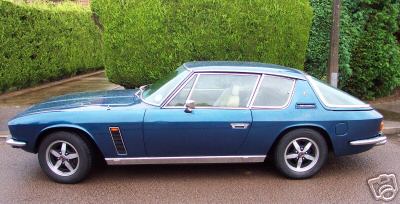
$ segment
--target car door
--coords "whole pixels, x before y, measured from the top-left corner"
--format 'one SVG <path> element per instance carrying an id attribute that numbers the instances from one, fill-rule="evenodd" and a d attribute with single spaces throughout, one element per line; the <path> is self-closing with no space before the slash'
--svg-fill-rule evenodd
<path id="1" fill-rule="evenodd" d="M 301 100 L 295 102 L 300 102 L 302 103 L 292 104 L 291 101 L 295 91 L 296 83 L 295 79 L 279 76 L 267 75 L 263 75 L 259 85 L 258 89 L 254 95 L 254 99 L 251 105 L 251 108 L 253 120 L 252 127 L 249 133 L 248 138 L 240 150 L 240 153 L 246 155 L 254 155 L 265 154 L 272 146 L 282 131 L 293 124 L 293 121 L 300 121 L 307 117 L 313 117 L 313 113 L 304 110 L 312 109 L 313 100 L 303 88 L 298 90 L 303 90 L 299 95 Z"/>
<path id="2" fill-rule="evenodd" d="M 162 108 L 147 109 L 144 119 L 144 138 L 146 147 L 147 155 L 159 157 L 166 156 L 216 156 L 235 155 L 245 140 L 252 122 L 252 117 L 248 106 L 260 76 L 255 74 L 215 73 L 200 73 L 195 74 L 170 97 Z M 187 100 L 194 100 L 195 107 L 191 112 L 185 111 L 184 105 Z"/>

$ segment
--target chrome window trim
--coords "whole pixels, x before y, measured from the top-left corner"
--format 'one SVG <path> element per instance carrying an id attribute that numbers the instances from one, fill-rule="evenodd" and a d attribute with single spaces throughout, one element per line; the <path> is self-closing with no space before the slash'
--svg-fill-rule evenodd
<path id="1" fill-rule="evenodd" d="M 238 70 L 232 70 L 232 66 L 208 66 L 192 68 L 189 68 L 185 66 L 188 70 L 199 72 L 227 72 L 244 73 L 263 74 L 283 77 L 297 79 L 304 80 L 306 79 L 300 76 L 304 76 L 304 72 L 298 73 L 299 76 L 291 76 L 285 73 L 282 73 L 265 70 L 261 70 L 264 68 L 271 69 L 280 69 L 278 68 L 264 67 L 250 66 L 246 66 L 243 68 L 255 69 L 259 69 L 250 71 L 246 70 L 242 70 L 236 69 Z M 211 71 L 210 69 L 214 70 L 216 71 Z M 223 70 L 225 69 L 231 69 L 229 70 Z"/>
<path id="2" fill-rule="evenodd" d="M 195 107 L 195 109 L 213 109 L 230 110 L 247 110 L 250 108 L 246 107 L 229 107 L 211 106 L 209 107 L 203 106 L 199 107 Z M 184 107 L 182 106 L 165 106 L 167 107 L 163 107 L 163 109 L 184 109 Z"/>
<path id="3" fill-rule="evenodd" d="M 252 90 L 251 94 L 247 103 L 246 102 L 246 107 L 225 107 L 209 106 L 211 107 L 203 106 L 196 106 L 196 109 L 216 109 L 237 110 L 242 110 L 249 109 L 249 106 L 252 98 L 253 98 L 256 91 L 257 86 L 260 82 L 262 75 L 263 74 L 257 73 L 248 73 L 226 72 L 195 72 L 191 75 L 190 79 L 187 80 L 179 87 L 177 89 L 172 95 L 171 93 L 172 96 L 167 98 L 168 100 L 162 106 L 162 108 L 169 109 L 182 109 L 185 107 L 183 106 L 168 106 L 168 105 L 173 99 L 193 77 L 196 77 L 195 81 L 186 100 L 190 99 L 191 96 L 195 86 L 197 82 L 201 75 L 246 75 L 257 76 L 256 82 Z"/>
<path id="4" fill-rule="evenodd" d="M 294 90 L 296 86 L 297 79 L 289 77 L 272 75 L 268 74 L 263 74 L 261 81 L 260 81 L 255 94 L 252 102 L 250 108 L 253 109 L 286 109 L 289 105 L 291 102 L 294 95 Z M 291 80 L 292 82 L 291 88 L 290 91 L 290 95 L 284 105 L 280 106 L 255 106 L 254 103 L 262 83 L 266 75 L 273 77 L 283 78 L 287 80 Z"/>
<path id="5" fill-rule="evenodd" d="M 325 107 L 330 108 L 371 108 L 370 104 L 360 105 L 338 105 L 330 104 L 321 93 L 319 89 L 320 88 L 317 88 L 310 75 L 306 75 L 306 78 L 314 92 L 315 92 L 318 98 L 323 104 Z"/>
<path id="6" fill-rule="evenodd" d="M 176 96 L 192 79 L 192 78 L 196 77 L 195 82 L 194 80 L 193 86 L 194 86 L 198 79 L 198 74 L 196 73 L 192 73 L 188 79 L 183 81 L 183 83 L 174 90 L 171 94 L 171 95 L 166 98 L 166 101 L 162 104 L 162 108 L 166 108 L 175 107 L 184 108 L 184 106 L 168 106 L 168 105 Z M 189 96 L 191 91 L 192 91 L 193 87 L 192 88 L 190 91 L 188 96 Z"/>
<path id="7" fill-rule="evenodd" d="M 246 108 L 249 108 L 251 105 L 255 97 L 255 95 L 258 90 L 260 84 L 262 80 L 263 76 L 262 74 L 259 74 L 257 78 L 257 82 L 255 84 L 255 86 L 254 86 L 248 101 L 246 105 Z"/>
<path id="8" fill-rule="evenodd" d="M 201 75 L 200 74 L 196 74 L 196 78 L 190 91 L 189 92 L 189 93 L 186 99 L 184 100 L 186 101 L 191 98 L 192 94 L 194 90 L 194 88 L 197 84 L 198 80 L 199 79 Z M 183 108 L 185 106 L 184 104 Z"/>
<path id="9" fill-rule="evenodd" d="M 183 164 L 206 163 L 257 163 L 264 162 L 266 155 L 241 155 L 237 156 L 193 156 L 171 157 L 143 157 L 121 158 L 105 158 L 108 165 L 124 165 L 147 164 Z"/>
<path id="10" fill-rule="evenodd" d="M 190 78 L 193 73 L 193 72 L 185 67 L 184 67 L 187 72 L 188 70 L 188 75 L 180 82 L 174 87 L 171 90 L 167 95 L 167 97 L 162 101 L 158 104 L 153 103 L 146 101 L 143 97 L 143 91 L 140 92 L 140 98 L 144 103 L 155 106 L 162 107 L 164 103 L 170 96 L 176 89 L 178 87 L 183 83 L 186 82 L 186 79 Z"/>

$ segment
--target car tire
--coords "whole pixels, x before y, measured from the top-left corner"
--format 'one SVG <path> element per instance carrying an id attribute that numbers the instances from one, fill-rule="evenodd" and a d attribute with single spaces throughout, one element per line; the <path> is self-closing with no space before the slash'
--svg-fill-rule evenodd
<path id="1" fill-rule="evenodd" d="M 326 161 L 328 156 L 328 147 L 326 142 L 323 136 L 319 132 L 312 129 L 296 129 L 285 134 L 279 141 L 277 145 L 274 150 L 274 161 L 277 168 L 283 175 L 289 178 L 294 179 L 303 179 L 311 177 L 319 171 Z"/>
<path id="2" fill-rule="evenodd" d="M 87 142 L 83 140 L 80 136 L 72 132 L 60 131 L 49 134 L 45 137 L 41 143 L 38 150 L 38 158 L 40 166 L 47 176 L 53 180 L 59 183 L 71 184 L 76 183 L 84 179 L 90 171 L 92 166 L 92 152 Z"/>

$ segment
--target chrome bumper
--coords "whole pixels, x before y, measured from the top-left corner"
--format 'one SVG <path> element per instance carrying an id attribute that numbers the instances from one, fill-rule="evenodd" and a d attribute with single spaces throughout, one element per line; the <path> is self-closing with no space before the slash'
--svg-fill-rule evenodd
<path id="1" fill-rule="evenodd" d="M 380 136 L 376 137 L 368 139 L 352 141 L 349 143 L 354 146 L 367 145 L 384 145 L 387 141 L 387 137 L 385 136 Z"/>
<path id="2" fill-rule="evenodd" d="M 15 140 L 10 136 L 8 138 L 7 136 L 6 143 L 7 144 L 13 147 L 18 147 L 18 148 L 26 146 L 26 142 L 19 141 Z"/>

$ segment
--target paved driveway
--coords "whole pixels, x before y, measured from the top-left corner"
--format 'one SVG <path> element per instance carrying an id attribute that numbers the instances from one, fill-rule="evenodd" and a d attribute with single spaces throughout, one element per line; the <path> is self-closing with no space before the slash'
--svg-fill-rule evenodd
<path id="1" fill-rule="evenodd" d="M 0 99 L 0 135 L 7 134 L 8 130 L 7 125 L 8 120 L 17 114 L 21 112 L 30 106 L 34 104 L 48 99 L 52 97 L 66 94 L 74 92 L 94 91 L 103 90 L 119 89 L 121 87 L 115 84 L 109 82 L 106 78 L 104 72 L 103 72 L 76 80 L 61 84 L 30 92 L 28 93 L 8 98 Z"/>
<path id="2" fill-rule="evenodd" d="M 48 203 L 171 203 L 270 203 L 274 202 L 285 203 L 373 203 L 374 201 L 367 185 L 367 179 L 374 177 L 382 173 L 396 173 L 398 182 L 400 178 L 400 137 L 392 137 L 387 145 L 378 147 L 368 152 L 356 155 L 337 158 L 330 157 L 327 164 L 320 173 L 311 179 L 305 180 L 289 180 L 280 176 L 270 163 L 265 164 L 215 165 L 160 165 L 105 167 L 95 169 L 89 178 L 83 182 L 75 185 L 63 185 L 52 182 L 42 172 L 38 164 L 36 155 L 10 148 L 0 141 L 0 203 L 23 202 Z M 393 203 L 400 203 L 400 195 L 398 195 Z"/>

